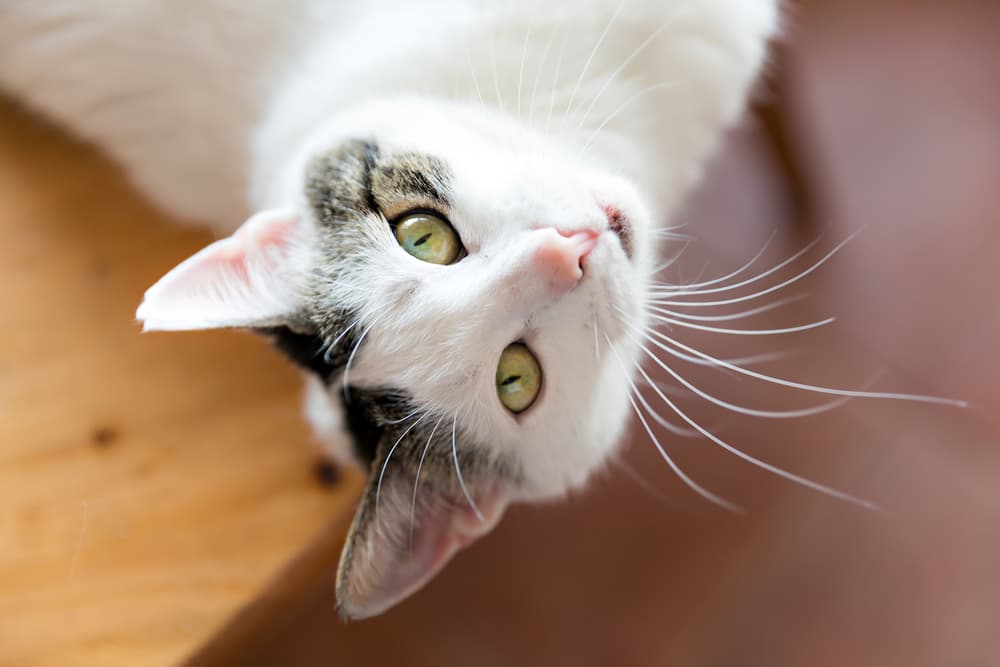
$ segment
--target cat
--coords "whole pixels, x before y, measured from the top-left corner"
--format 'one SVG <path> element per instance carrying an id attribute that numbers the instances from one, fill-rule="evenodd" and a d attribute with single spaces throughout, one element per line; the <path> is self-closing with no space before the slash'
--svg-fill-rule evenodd
<path id="1" fill-rule="evenodd" d="M 0 6 L 0 88 L 108 153 L 150 200 L 178 218 L 210 225 L 223 238 L 181 263 L 149 289 L 136 314 L 147 332 L 238 327 L 265 334 L 304 371 L 307 415 L 333 458 L 362 466 L 370 474 L 336 573 L 338 610 L 349 619 L 382 613 L 423 585 L 461 548 L 490 531 L 511 503 L 557 498 L 584 485 L 615 451 L 629 418 L 640 349 L 631 331 L 646 329 L 657 241 L 727 126 L 739 118 L 780 22 L 779 0 L 579 0 L 563 3 L 438 0 L 283 0 L 69 1 L 5 0 Z"/>

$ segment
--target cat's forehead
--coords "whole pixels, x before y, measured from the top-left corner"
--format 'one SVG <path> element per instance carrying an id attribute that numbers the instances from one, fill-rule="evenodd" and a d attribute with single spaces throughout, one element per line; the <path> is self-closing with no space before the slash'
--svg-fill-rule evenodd
<path id="1" fill-rule="evenodd" d="M 316 154 L 306 167 L 306 193 L 311 208 L 320 222 L 354 218 L 361 214 L 376 214 L 390 221 L 414 209 L 429 209 L 448 216 L 468 242 L 474 244 L 511 230 L 557 225 L 596 214 L 594 192 L 584 171 L 579 172 L 546 154 L 529 150 L 486 150 L 474 143 L 458 144 L 450 141 L 435 145 L 427 140 L 411 143 L 368 138 L 345 140 Z"/>
<path id="2" fill-rule="evenodd" d="M 306 196 L 320 223 L 353 218 L 360 213 L 375 213 L 390 219 L 409 209 L 421 207 L 443 210 L 451 208 L 453 173 L 445 159 L 427 153 L 402 150 L 388 151 L 374 139 L 352 139 L 318 154 L 310 161 L 306 169 Z"/>

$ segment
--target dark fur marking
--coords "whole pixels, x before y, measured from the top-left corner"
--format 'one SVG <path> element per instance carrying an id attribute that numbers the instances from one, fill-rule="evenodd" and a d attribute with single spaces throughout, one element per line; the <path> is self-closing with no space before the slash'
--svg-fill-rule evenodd
<path id="1" fill-rule="evenodd" d="M 352 436 L 354 453 L 359 460 L 370 466 L 376 458 L 379 443 L 383 438 L 387 426 L 398 426 L 397 422 L 413 411 L 412 404 L 406 394 L 393 390 L 367 390 L 351 386 L 347 389 L 346 396 L 340 393 L 348 429 Z"/>
<path id="2" fill-rule="evenodd" d="M 304 369 L 314 373 L 327 382 L 338 369 L 324 358 L 326 343 L 321 336 L 314 334 L 306 334 L 294 332 L 289 327 L 274 327 L 260 330 L 260 332 L 271 340 L 277 349 L 283 353 L 294 363 Z"/>
<path id="3" fill-rule="evenodd" d="M 323 225 L 333 226 L 357 220 L 364 215 L 379 212 L 378 206 L 372 194 L 370 173 L 378 157 L 378 149 L 372 142 L 358 140 L 345 143 L 340 149 L 318 156 L 311 161 L 306 171 L 306 195 L 318 221 Z"/>
<path id="4" fill-rule="evenodd" d="M 321 364 L 314 355 L 322 342 L 335 340 L 356 317 L 341 311 L 334 286 L 347 275 L 355 285 L 364 266 L 364 245 L 373 235 L 371 213 L 392 217 L 421 207 L 447 214 L 450 207 L 449 192 L 451 173 L 446 163 L 432 156 L 415 153 L 384 154 L 373 141 L 353 140 L 313 159 L 306 172 L 306 195 L 318 224 L 319 253 L 323 260 L 314 269 L 316 277 L 309 299 L 309 320 L 319 332 L 311 338 L 300 339 L 289 333 L 281 333 L 277 344 L 299 364 L 321 375 L 328 383 L 340 372 L 366 325 L 358 322 L 330 354 L 335 356 Z M 426 484 L 449 489 L 452 495 L 457 490 L 450 418 L 420 413 L 407 418 L 418 407 L 409 395 L 395 389 L 349 387 L 346 393 L 335 391 L 343 403 L 346 429 L 350 432 L 356 457 L 370 467 L 378 466 L 398 442 L 389 466 L 414 471 L 425 448 L 427 452 L 423 467 Z M 485 447 L 466 441 L 456 447 L 459 464 L 470 483 L 480 480 L 494 481 L 497 476 L 518 477 L 511 461 L 497 461 Z"/>
<path id="5" fill-rule="evenodd" d="M 442 212 L 448 211 L 452 203 L 446 193 L 451 176 L 446 164 L 439 159 L 425 155 L 408 153 L 384 158 L 373 173 L 372 188 L 376 199 L 386 208 L 399 208 L 401 202 L 411 201 L 415 204 L 430 206 Z"/>
<path id="6" fill-rule="evenodd" d="M 373 188 L 373 170 L 375 169 L 378 156 L 378 152 L 376 147 L 373 143 L 365 142 L 364 147 L 364 172 L 363 177 L 365 185 L 365 193 L 367 206 L 372 211 L 380 211 L 381 209 L 378 204 Z"/>
<path id="7" fill-rule="evenodd" d="M 343 370 L 357 340 L 352 330 L 337 339 L 335 346 L 330 347 L 330 342 L 320 334 L 305 333 L 297 332 L 286 326 L 259 329 L 257 332 L 269 338 L 276 348 L 298 366 L 319 376 L 328 385 L 332 378 Z M 339 321 L 344 322 L 346 317 L 338 317 Z"/>
<path id="8" fill-rule="evenodd" d="M 432 156 L 415 153 L 383 155 L 375 143 L 364 140 L 351 140 L 336 150 L 316 157 L 308 166 L 306 177 L 306 194 L 318 220 L 325 225 L 348 222 L 370 213 L 400 212 L 424 205 L 446 213 L 451 204 L 448 194 L 451 173 L 445 162 Z"/>

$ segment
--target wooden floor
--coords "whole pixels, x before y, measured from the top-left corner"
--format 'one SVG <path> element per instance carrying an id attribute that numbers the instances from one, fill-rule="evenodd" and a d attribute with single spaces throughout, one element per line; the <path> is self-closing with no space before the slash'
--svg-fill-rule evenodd
<path id="1" fill-rule="evenodd" d="M 172 265 L 208 241 L 206 234 L 171 224 L 126 187 L 119 173 L 90 149 L 73 142 L 5 103 L 0 108 L 0 525 L 0 665 L 174 665 L 206 641 L 333 520 L 344 515 L 356 490 L 356 479 L 325 488 L 313 473 L 316 456 L 299 414 L 300 387 L 295 372 L 253 336 L 231 332 L 141 335 L 132 315 L 145 288 Z"/>

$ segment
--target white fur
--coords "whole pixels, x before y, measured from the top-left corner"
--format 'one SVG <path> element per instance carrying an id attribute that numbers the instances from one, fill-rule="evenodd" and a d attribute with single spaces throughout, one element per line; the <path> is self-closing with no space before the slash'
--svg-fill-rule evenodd
<path id="1" fill-rule="evenodd" d="M 383 146 L 428 152 L 446 160 L 455 174 L 455 225 L 471 255 L 451 268 L 422 264 L 405 254 L 386 232 L 384 247 L 369 258 L 377 278 L 343 294 L 374 323 L 351 370 L 351 381 L 386 383 L 407 389 L 424 404 L 460 418 L 467 432 L 520 460 L 527 476 L 520 498 L 558 495 L 579 484 L 612 452 L 626 421 L 628 386 L 617 359 L 631 368 L 638 356 L 619 319 L 618 308 L 640 326 L 654 247 L 650 227 L 673 212 L 726 125 L 738 115 L 778 21 L 778 0 L 579 0 L 561 5 L 522 0 L 504 2 L 316 0 L 45 1 L 9 0 L 0 5 L 0 86 L 109 152 L 148 196 L 169 211 L 230 233 L 252 210 L 290 207 L 303 215 L 302 172 L 308 158 L 352 136 L 373 137 Z M 636 256 L 630 262 L 610 232 L 605 232 L 579 288 L 563 296 L 537 286 L 527 257 L 539 228 L 606 227 L 600 202 L 620 206 L 635 226 Z M 516 420 L 497 403 L 493 375 L 501 349 L 515 339 L 525 338 L 542 363 L 546 387 L 536 406 Z M 309 411 L 322 431 L 339 432 L 335 416 L 322 416 L 322 390 L 313 386 Z M 393 288 L 408 280 L 419 285 L 419 298 L 401 302 Z M 410 359 L 415 345 L 434 368 L 415 368 Z M 204 308 L 182 325 L 212 324 Z M 607 350 L 605 331 L 616 347 Z"/>

